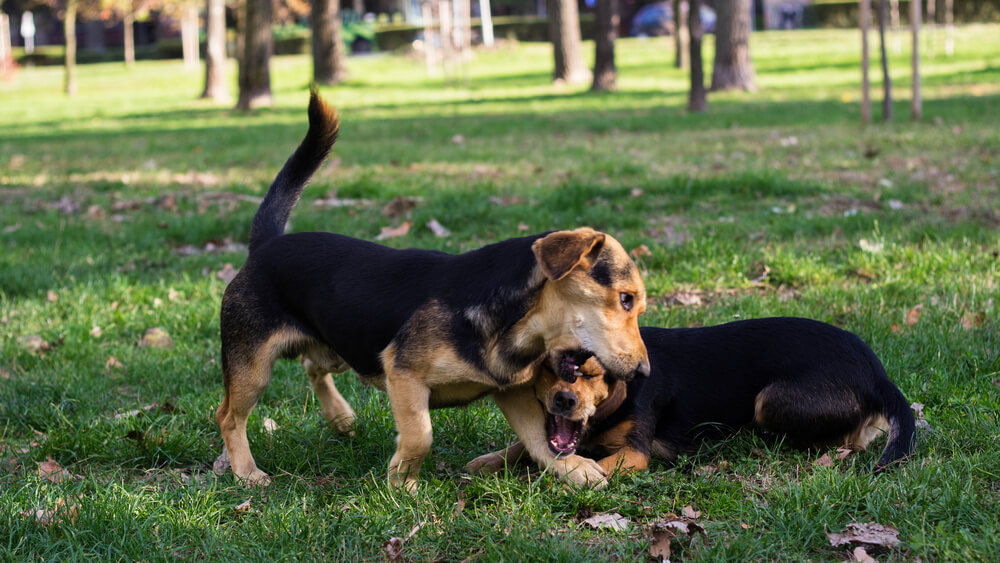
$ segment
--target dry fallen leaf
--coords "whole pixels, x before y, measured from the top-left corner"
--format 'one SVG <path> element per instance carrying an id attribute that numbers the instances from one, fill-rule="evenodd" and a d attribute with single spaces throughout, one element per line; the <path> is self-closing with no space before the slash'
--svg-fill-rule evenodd
<path id="1" fill-rule="evenodd" d="M 858 543 L 879 546 L 891 547 L 899 544 L 898 530 L 890 526 L 885 526 L 875 522 L 861 523 L 849 523 L 843 533 L 826 533 L 832 547 L 853 543 Z"/>
<path id="2" fill-rule="evenodd" d="M 271 418 L 265 417 L 263 421 L 263 428 L 268 434 L 272 434 L 281 427 Z"/>
<path id="3" fill-rule="evenodd" d="M 67 521 L 71 524 L 76 521 L 80 504 L 75 504 L 67 506 L 63 498 L 59 498 L 56 502 L 55 508 L 51 510 L 39 509 L 20 512 L 20 516 L 34 518 L 36 524 L 42 527 L 49 527 Z"/>
<path id="4" fill-rule="evenodd" d="M 984 313 L 977 313 L 975 314 L 968 312 L 961 317 L 961 327 L 966 330 L 970 330 L 974 328 L 982 325 L 985 320 L 985 316 Z"/>
<path id="5" fill-rule="evenodd" d="M 852 559 L 860 563 L 877 563 L 877 560 L 870 556 L 867 552 L 864 547 L 858 545 L 852 552 Z"/>
<path id="6" fill-rule="evenodd" d="M 19 337 L 18 340 L 21 346 L 30 353 L 43 353 L 52 349 L 52 344 L 46 341 L 39 335 L 26 335 Z"/>
<path id="7" fill-rule="evenodd" d="M 668 561 L 671 553 L 671 540 L 678 537 L 685 535 L 691 536 L 697 533 L 705 533 L 704 528 L 694 522 L 681 520 L 677 519 L 675 516 L 671 516 L 666 519 L 654 523 L 651 528 L 651 532 L 650 555 L 660 561 Z"/>
<path id="8" fill-rule="evenodd" d="M 893 323 L 890 327 L 891 332 L 895 334 L 898 334 L 902 332 L 902 326 L 898 323 Z"/>
<path id="9" fill-rule="evenodd" d="M 251 506 L 252 496 L 245 501 L 235 506 L 234 510 L 238 512 L 246 512 L 251 510 Z"/>
<path id="10" fill-rule="evenodd" d="M 58 301 L 58 294 L 54 291 L 51 290 L 47 291 L 47 300 L 50 302 L 54 302 Z"/>
<path id="11" fill-rule="evenodd" d="M 382 227 L 380 234 L 375 237 L 375 240 L 384 240 L 390 238 L 405 236 L 409 231 L 411 224 L 409 221 L 405 221 L 397 227 Z"/>
<path id="12" fill-rule="evenodd" d="M 832 467 L 833 461 L 829 454 L 825 453 L 819 458 L 813 462 L 813 465 L 821 467 Z"/>
<path id="13" fill-rule="evenodd" d="M 853 453 L 853 450 L 845 447 L 838 447 L 834 459 L 839 461 L 844 459 Z"/>
<path id="14" fill-rule="evenodd" d="M 174 347 L 174 343 L 167 332 L 161 328 L 157 327 L 147 329 L 140 343 L 142 347 L 165 349 L 169 349 Z"/>
<path id="15" fill-rule="evenodd" d="M 696 519 L 701 515 L 700 511 L 694 510 L 691 505 L 687 505 L 682 508 L 682 514 L 686 517 L 692 519 Z"/>
<path id="16" fill-rule="evenodd" d="M 529 226 L 523 222 L 519 222 L 518 227 L 517 225 L 517 230 L 523 232 L 530 230 Z"/>
<path id="17" fill-rule="evenodd" d="M 56 483 L 64 481 L 72 478 L 72 474 L 56 462 L 49 456 L 46 461 L 38 462 L 38 467 L 37 472 L 40 477 L 45 480 Z"/>
<path id="18" fill-rule="evenodd" d="M 383 549 L 389 561 L 398 561 L 402 555 L 403 539 L 398 537 L 392 537 L 383 544 Z"/>
<path id="19" fill-rule="evenodd" d="M 432 218 L 427 224 L 427 226 L 437 237 L 442 238 L 450 236 L 451 231 L 440 224 L 437 220 Z"/>
<path id="20" fill-rule="evenodd" d="M 915 421 L 915 425 L 917 429 L 925 431 L 931 431 L 932 428 L 928 421 L 925 419 L 923 409 L 924 405 L 919 403 L 914 402 L 910 406 L 913 411 L 914 409 Z"/>
<path id="21" fill-rule="evenodd" d="M 225 474 L 231 467 L 230 459 L 227 451 L 224 446 L 221 455 L 217 457 L 213 464 L 213 468 L 212 470 L 216 475 L 221 476 Z"/>
<path id="22" fill-rule="evenodd" d="M 580 522 L 595 529 L 607 528 L 616 531 L 625 531 L 629 525 L 629 520 L 617 513 L 598 513 Z"/>
<path id="23" fill-rule="evenodd" d="M 102 329 L 98 326 L 94 325 L 90 331 L 89 333 L 92 337 L 96 338 L 100 338 L 101 337 L 103 333 Z"/>
<path id="24" fill-rule="evenodd" d="M 0 367 L 0 380 L 9 380 L 11 377 L 10 373 L 7 369 Z"/>
<path id="25" fill-rule="evenodd" d="M 105 369 L 119 369 L 123 367 L 123 365 L 115 356 L 110 356 L 105 364 Z"/>
<path id="26" fill-rule="evenodd" d="M 454 144 L 460 144 L 464 143 L 465 139 L 463 135 L 459 134 L 454 134 L 450 141 Z"/>
<path id="27" fill-rule="evenodd" d="M 417 196 L 396 196 L 381 209 L 381 214 L 386 217 L 391 218 L 396 218 L 407 214 L 423 202 L 423 197 Z"/>
<path id="28" fill-rule="evenodd" d="M 232 282 L 238 273 L 238 270 L 234 268 L 231 263 L 225 263 L 222 268 L 215 274 L 217 278 L 227 284 Z"/>
<path id="29" fill-rule="evenodd" d="M 912 326 L 918 322 L 923 308 L 923 304 L 919 304 L 913 308 L 906 314 L 905 323 Z"/>
<path id="30" fill-rule="evenodd" d="M 637 259 L 644 256 L 648 256 L 652 254 L 652 253 L 648 246 L 643 244 L 633 249 L 629 253 L 633 259 Z"/>

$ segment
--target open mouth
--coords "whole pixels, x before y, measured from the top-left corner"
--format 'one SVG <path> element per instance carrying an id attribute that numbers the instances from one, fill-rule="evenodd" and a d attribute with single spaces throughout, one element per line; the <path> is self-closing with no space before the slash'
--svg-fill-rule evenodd
<path id="1" fill-rule="evenodd" d="M 582 375 L 580 368 L 593 354 L 585 350 L 577 350 L 573 351 L 562 352 L 558 357 L 554 371 L 559 378 L 569 383 L 574 383 L 578 377 Z"/>
<path id="2" fill-rule="evenodd" d="M 546 422 L 547 440 L 548 446 L 551 451 L 558 455 L 569 455 L 574 453 L 577 447 L 582 427 L 583 426 L 581 422 L 571 420 L 561 415 L 547 414 Z"/>

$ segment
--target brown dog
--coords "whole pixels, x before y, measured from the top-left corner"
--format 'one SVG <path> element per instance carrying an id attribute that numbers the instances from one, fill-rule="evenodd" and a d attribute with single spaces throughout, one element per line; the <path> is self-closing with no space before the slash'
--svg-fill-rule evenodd
<path id="1" fill-rule="evenodd" d="M 330 232 L 283 234 L 286 222 L 308 179 L 325 159 L 340 128 L 336 115 L 314 92 L 309 107 L 310 128 L 304 140 L 276 177 L 255 216 L 250 231 L 248 259 L 224 294 L 220 316 L 225 397 L 216 415 L 235 475 L 251 483 L 265 483 L 269 477 L 255 465 L 246 434 L 247 418 L 270 380 L 273 363 L 279 358 L 302 356 L 325 418 L 339 430 L 350 433 L 355 414 L 337 390 L 329 373 L 353 368 L 363 379 L 388 392 L 398 433 L 397 449 L 388 466 L 390 484 L 412 488 L 433 440 L 429 408 L 462 405 L 490 393 L 538 461 L 555 461 L 559 472 L 575 471 L 585 480 L 602 480 L 601 472 L 591 461 L 578 457 L 557 460 L 531 433 L 523 437 L 518 430 L 543 427 L 545 414 L 525 384 L 535 375 L 534 364 L 544 357 L 564 378 L 570 378 L 589 357 L 597 357 L 612 376 L 625 379 L 648 375 L 649 364 L 636 319 L 645 309 L 645 290 L 639 272 L 623 247 L 609 235 L 585 228 L 506 240 L 458 255 L 422 250 L 398 250 Z"/>

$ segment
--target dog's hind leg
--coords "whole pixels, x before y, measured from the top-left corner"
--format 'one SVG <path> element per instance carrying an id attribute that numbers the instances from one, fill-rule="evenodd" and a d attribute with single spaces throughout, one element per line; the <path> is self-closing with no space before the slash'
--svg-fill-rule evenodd
<path id="1" fill-rule="evenodd" d="M 329 425 L 340 433 L 354 436 L 353 425 L 356 415 L 350 405 L 340 393 L 333 382 L 332 373 L 339 373 L 347 370 L 349 366 L 329 348 L 317 346 L 309 349 L 303 356 L 302 361 L 311 382 L 322 412 Z"/>
<path id="2" fill-rule="evenodd" d="M 776 381 L 764 388 L 756 397 L 754 420 L 760 427 L 773 432 L 784 434 L 800 445 L 843 445 L 856 450 L 864 449 L 870 442 L 881 434 L 880 428 L 885 428 L 884 417 L 870 411 L 852 389 L 827 382 L 799 381 Z"/>

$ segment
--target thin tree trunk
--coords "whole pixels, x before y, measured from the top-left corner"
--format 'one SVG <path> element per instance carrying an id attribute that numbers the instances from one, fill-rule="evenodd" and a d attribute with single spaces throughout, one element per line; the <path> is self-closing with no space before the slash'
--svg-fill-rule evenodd
<path id="1" fill-rule="evenodd" d="M 239 76 L 239 97 L 235 108 L 245 111 L 258 107 L 273 105 L 270 84 L 269 64 L 273 46 L 271 29 L 272 17 L 272 0 L 244 0 L 244 21 L 243 54 L 240 61 Z"/>
<path id="2" fill-rule="evenodd" d="M 193 5 L 183 8 L 181 19 L 182 53 L 184 64 L 184 68 L 188 70 L 195 70 L 199 65 L 199 39 L 198 10 L 196 6 Z"/>
<path id="3" fill-rule="evenodd" d="M 124 61 L 126 66 L 131 67 L 135 65 L 134 20 L 133 3 L 130 1 L 128 4 L 127 10 L 123 17 L 123 39 Z"/>
<path id="4" fill-rule="evenodd" d="M 592 90 L 597 91 L 616 90 L 615 44 L 619 25 L 619 9 L 618 0 L 596 0 L 596 7 L 595 22 L 596 26 L 595 49 L 595 62 L 593 74 Z"/>
<path id="5" fill-rule="evenodd" d="M 953 0 L 945 0 L 945 25 L 946 29 L 945 48 L 945 54 L 950 57 L 954 55 L 954 36 L 955 32 L 954 21 L 954 4 Z"/>
<path id="6" fill-rule="evenodd" d="M 889 74 L 885 37 L 887 13 L 887 7 L 888 0 L 880 0 L 879 7 L 879 19 L 878 17 L 881 56 L 881 63 L 883 78 L 883 101 L 882 105 L 883 115 L 883 121 L 888 122 L 892 120 L 893 106 L 892 108 L 891 78 Z"/>
<path id="7" fill-rule="evenodd" d="M 751 31 L 750 12 L 750 0 L 723 0 L 716 2 L 717 16 L 715 34 L 716 42 L 711 89 L 713 91 L 740 89 L 747 91 L 757 91 L 755 73 L 749 51 L 749 40 Z"/>
<path id="8" fill-rule="evenodd" d="M 76 20 L 78 5 L 77 0 L 67 0 L 64 22 L 65 46 L 65 63 L 64 90 L 67 96 L 74 96 L 77 92 L 76 69 L 76 52 L 77 48 L 76 25 Z"/>
<path id="9" fill-rule="evenodd" d="M 860 0 L 860 8 L 859 25 L 862 37 L 862 58 L 861 62 L 862 72 L 862 89 L 861 112 L 863 122 L 867 124 L 871 122 L 871 105 L 870 96 L 869 63 L 870 63 L 868 38 L 870 25 L 870 4 L 869 0 Z"/>
<path id="10" fill-rule="evenodd" d="M 223 101 L 229 98 L 225 69 L 226 53 L 225 0 L 206 0 L 206 45 L 205 68 L 205 83 L 201 98 L 207 98 L 217 101 Z"/>
<path id="11" fill-rule="evenodd" d="M 684 68 L 686 63 L 686 53 L 688 41 L 688 29 L 686 23 L 687 19 L 686 14 L 688 4 L 683 0 L 673 0 L 675 48 L 675 59 L 674 64 L 675 68 Z"/>
<path id="12" fill-rule="evenodd" d="M 583 63 L 578 8 L 575 0 L 548 0 L 549 30 L 554 52 L 554 69 L 553 78 L 555 82 L 580 83 L 590 79 L 589 72 Z"/>
<path id="13" fill-rule="evenodd" d="M 911 119 L 914 121 L 920 121 L 922 114 L 921 79 L 920 73 L 919 54 L 919 36 L 921 21 L 921 7 L 919 1 L 912 1 L 911 6 L 912 51 L 912 84 L 911 111 Z"/>
<path id="14" fill-rule="evenodd" d="M 321 84 L 332 85 L 339 83 L 346 77 L 345 64 L 346 55 L 340 16 L 340 0 L 312 0 L 311 24 L 312 28 L 312 52 L 314 81 Z"/>
<path id="15" fill-rule="evenodd" d="M 691 0 L 689 4 L 688 19 L 689 36 L 690 86 L 688 104 L 688 110 L 692 112 L 703 112 L 707 110 L 707 98 L 704 83 L 702 47 L 703 30 L 700 17 L 700 0 Z"/>

